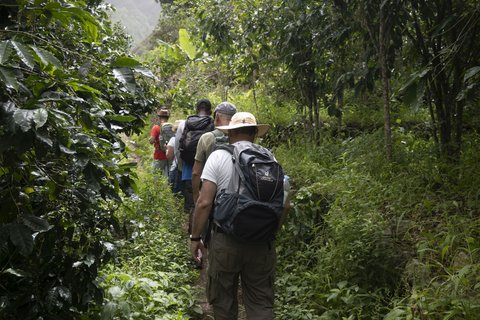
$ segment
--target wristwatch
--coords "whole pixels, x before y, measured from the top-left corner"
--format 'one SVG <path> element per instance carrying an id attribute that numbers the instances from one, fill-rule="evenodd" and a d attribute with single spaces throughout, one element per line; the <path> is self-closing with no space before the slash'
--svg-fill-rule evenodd
<path id="1" fill-rule="evenodd" d="M 190 233 L 190 236 L 189 237 L 191 241 L 200 241 L 201 239 L 200 235 L 199 237 L 193 237 Z"/>

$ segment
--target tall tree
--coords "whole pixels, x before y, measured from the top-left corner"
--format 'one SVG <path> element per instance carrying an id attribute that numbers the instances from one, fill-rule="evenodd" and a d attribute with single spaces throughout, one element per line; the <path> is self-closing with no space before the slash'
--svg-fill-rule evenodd
<path id="1" fill-rule="evenodd" d="M 472 102 L 472 89 L 479 86 L 469 83 L 470 79 L 479 72 L 480 60 L 480 44 L 477 37 L 473 36 L 480 31 L 480 7 L 476 1 L 460 1 L 443 0 L 439 1 L 410 1 L 411 11 L 408 28 L 406 34 L 411 43 L 409 50 L 415 53 L 417 69 L 412 75 L 410 81 L 405 87 L 405 95 L 414 106 L 424 103 L 431 108 L 431 114 L 435 137 L 439 144 L 439 151 L 444 159 L 455 162 L 459 160 L 461 149 L 465 107 Z"/>

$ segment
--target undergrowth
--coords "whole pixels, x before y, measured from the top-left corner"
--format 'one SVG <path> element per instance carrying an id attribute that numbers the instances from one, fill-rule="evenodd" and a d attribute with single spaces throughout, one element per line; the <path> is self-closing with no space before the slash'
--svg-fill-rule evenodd
<path id="1" fill-rule="evenodd" d="M 468 137 L 461 164 L 453 166 L 442 163 L 434 157 L 434 147 L 430 141 L 421 139 L 407 132 L 396 130 L 394 134 L 395 148 L 395 161 L 387 164 L 383 159 L 383 139 L 380 131 L 340 141 L 325 137 L 319 146 L 302 141 L 276 147 L 275 154 L 290 177 L 295 190 L 294 207 L 278 238 L 279 264 L 277 279 L 277 319 L 475 319 L 480 309 L 480 267 L 479 206 L 480 194 L 477 187 L 480 183 L 479 156 L 475 150 L 479 137 L 475 135 Z"/>
<path id="2" fill-rule="evenodd" d="M 196 299 L 198 295 L 198 289 L 193 285 L 198 276 L 192 266 L 185 233 L 182 227 L 186 219 L 177 199 L 173 196 L 165 179 L 140 168 L 138 174 L 138 197 L 130 199 L 117 213 L 118 220 L 124 225 L 124 234 L 115 243 L 117 253 L 115 261 L 104 268 L 99 279 L 100 284 L 105 290 L 105 300 L 103 306 L 90 314 L 90 318 L 105 319 L 189 319 L 200 318 L 202 311 Z"/>

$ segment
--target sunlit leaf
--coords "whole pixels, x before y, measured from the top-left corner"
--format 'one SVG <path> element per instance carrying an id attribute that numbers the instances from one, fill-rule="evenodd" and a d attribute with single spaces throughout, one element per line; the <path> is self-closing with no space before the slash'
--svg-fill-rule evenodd
<path id="1" fill-rule="evenodd" d="M 48 113 L 46 109 L 42 108 L 38 108 L 38 109 L 33 110 L 33 120 L 37 129 L 42 127 L 47 121 L 48 117 Z"/>
<path id="2" fill-rule="evenodd" d="M 136 88 L 136 84 L 133 72 L 130 68 L 115 68 L 114 70 L 113 68 L 113 73 L 116 79 L 120 81 L 126 87 L 129 92 L 134 93 L 135 93 Z"/>
<path id="3" fill-rule="evenodd" d="M 18 90 L 19 86 L 19 83 L 18 83 L 16 78 L 14 72 L 10 69 L 3 67 L 0 66 L 0 81 L 4 83 L 7 88 Z"/>
<path id="4" fill-rule="evenodd" d="M 128 57 L 120 57 L 118 58 L 112 62 L 112 67 L 119 68 L 127 67 L 128 68 L 133 68 L 141 66 L 141 64 L 138 60 Z"/>
<path id="5" fill-rule="evenodd" d="M 98 90 L 88 85 L 76 82 L 77 81 L 69 81 L 68 83 L 75 91 L 88 92 L 97 95 L 101 95 L 101 92 Z"/>
<path id="6" fill-rule="evenodd" d="M 51 53 L 41 48 L 35 47 L 37 46 L 32 46 L 32 48 L 40 60 L 44 65 L 50 65 L 60 70 L 62 69 L 62 65 L 60 61 Z"/>
<path id="7" fill-rule="evenodd" d="M 33 69 L 35 65 L 35 62 L 30 49 L 22 43 L 20 42 L 15 41 L 11 41 L 11 43 L 13 47 L 16 51 L 18 56 L 22 61 L 25 65 L 26 65 L 31 69 Z"/>
<path id="8" fill-rule="evenodd" d="M 4 64 L 8 59 L 10 55 L 10 46 L 9 41 L 4 41 L 0 42 L 0 64 Z"/>
<path id="9" fill-rule="evenodd" d="M 196 59 L 195 58 L 197 53 L 197 49 L 196 48 L 191 41 L 190 37 L 187 30 L 185 29 L 180 29 L 179 32 L 179 44 L 181 49 L 186 53 L 190 60 Z"/>
<path id="10" fill-rule="evenodd" d="M 32 125 L 33 117 L 33 110 L 17 109 L 16 109 L 13 117 L 15 121 L 16 124 L 19 125 L 23 132 L 26 132 L 30 130 Z"/>
<path id="11" fill-rule="evenodd" d="M 137 67 L 133 69 L 135 70 L 134 71 L 139 73 L 147 77 L 156 79 L 156 77 L 151 70 L 150 70 L 146 68 L 141 67 Z"/>

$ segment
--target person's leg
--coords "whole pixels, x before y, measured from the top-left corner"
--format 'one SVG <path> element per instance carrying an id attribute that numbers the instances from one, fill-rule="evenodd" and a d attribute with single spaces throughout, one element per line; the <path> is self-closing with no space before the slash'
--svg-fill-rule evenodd
<path id="1" fill-rule="evenodd" d="M 212 236 L 210 243 L 208 257 L 209 261 L 208 266 L 207 298 L 213 308 L 214 314 L 216 320 L 230 320 L 238 318 L 238 303 L 237 296 L 239 276 L 240 261 L 235 247 L 226 235 L 215 232 Z"/>
<path id="2" fill-rule="evenodd" d="M 185 201 L 184 206 L 185 212 L 191 213 L 194 207 L 193 195 L 192 182 L 191 180 L 184 180 L 183 183 L 183 189 Z"/>
<path id="3" fill-rule="evenodd" d="M 152 168 L 154 173 L 158 173 L 161 168 L 161 164 L 160 160 L 156 160 L 154 159 L 152 163 Z"/>
<path id="4" fill-rule="evenodd" d="M 176 169 L 176 172 L 174 186 L 174 193 L 179 193 L 183 195 L 183 182 L 181 178 L 182 174 L 182 173 L 180 170 Z"/>
<path id="5" fill-rule="evenodd" d="M 192 218 L 194 206 L 193 197 L 193 193 L 191 180 L 183 180 L 183 187 L 184 207 L 184 212 L 188 214 L 189 216 L 188 232 L 190 233 L 191 232 L 191 228 Z"/>
<path id="6" fill-rule="evenodd" d="M 167 160 L 159 160 L 160 164 L 160 169 L 162 173 L 165 177 L 168 177 L 169 167 L 169 161 Z"/>
<path id="7" fill-rule="evenodd" d="M 175 189 L 176 170 L 177 169 L 172 169 L 174 170 L 169 170 L 168 178 L 168 182 L 173 193 Z"/>
<path id="8" fill-rule="evenodd" d="M 241 278 L 243 299 L 248 319 L 256 319 L 269 320 L 274 319 L 273 304 L 274 306 L 274 283 L 275 277 L 276 255 L 273 242 L 248 246 L 243 246 L 243 267 L 241 273 Z"/>

